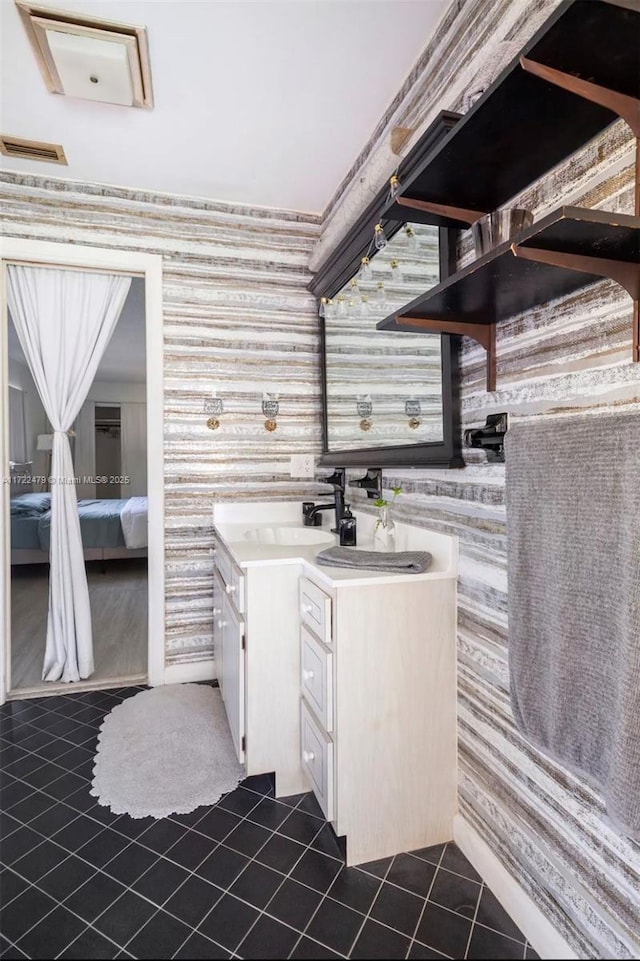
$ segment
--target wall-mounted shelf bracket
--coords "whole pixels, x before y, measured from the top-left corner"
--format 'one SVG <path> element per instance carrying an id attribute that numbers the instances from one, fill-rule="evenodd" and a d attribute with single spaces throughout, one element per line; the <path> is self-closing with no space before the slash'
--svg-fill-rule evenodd
<path id="1" fill-rule="evenodd" d="M 640 313 L 638 306 L 640 299 L 640 264 L 565 252 L 522 246 L 512 243 L 511 250 L 515 257 L 608 278 L 622 286 L 629 294 L 634 302 L 633 321 L 633 337 L 632 358 L 634 362 L 640 362 Z"/>
<path id="2" fill-rule="evenodd" d="M 412 210 L 429 213 L 459 221 L 470 226 L 487 213 L 487 211 L 481 211 L 455 206 L 429 202 L 402 196 L 397 196 L 396 203 L 400 206 Z"/>
<path id="3" fill-rule="evenodd" d="M 626 121 L 631 128 L 636 138 L 640 138 L 640 100 L 633 97 L 553 68 L 523 56 L 519 59 L 521 67 L 527 72 L 610 110 Z"/>
<path id="4" fill-rule="evenodd" d="M 467 336 L 479 343 L 487 352 L 487 391 L 492 392 L 496 390 L 496 326 L 494 322 L 483 324 L 441 320 L 424 317 L 406 316 L 398 315 L 395 319 L 396 326 L 403 330 L 416 329 L 435 333 Z"/>
<path id="5" fill-rule="evenodd" d="M 585 255 L 519 245 L 514 243 L 510 246 L 514 256 L 538 262 L 608 278 L 623 286 L 634 300 L 640 299 L 640 264 Z"/>
<path id="6" fill-rule="evenodd" d="M 526 57 L 520 57 L 520 65 L 527 72 L 612 111 L 625 121 L 631 129 L 636 139 L 635 188 L 635 215 L 640 216 L 640 99 L 583 79 L 548 66 Z M 626 288 L 634 300 L 633 321 L 633 362 L 640 362 L 640 314 L 637 272 L 636 267 L 636 276 L 631 281 L 633 288 L 612 273 L 605 274 Z M 562 265 L 571 268 L 570 262 Z M 602 273 L 594 269 L 593 273 Z M 622 264 L 616 266 L 627 268 Z"/>

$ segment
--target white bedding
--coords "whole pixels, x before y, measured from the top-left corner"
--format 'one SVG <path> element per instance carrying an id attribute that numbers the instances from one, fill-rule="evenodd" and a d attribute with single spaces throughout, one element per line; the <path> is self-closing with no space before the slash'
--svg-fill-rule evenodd
<path id="1" fill-rule="evenodd" d="M 127 500 L 122 509 L 120 517 L 123 536 L 127 549 L 137 549 L 147 547 L 148 543 L 148 514 L 147 497 L 132 497 Z"/>

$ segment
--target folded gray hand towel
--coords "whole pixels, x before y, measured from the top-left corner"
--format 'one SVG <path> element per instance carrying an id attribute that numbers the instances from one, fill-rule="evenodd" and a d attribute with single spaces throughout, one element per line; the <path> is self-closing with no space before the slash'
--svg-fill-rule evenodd
<path id="1" fill-rule="evenodd" d="M 432 561 L 432 555 L 425 551 L 385 552 L 368 551 L 344 547 L 332 547 L 319 552 L 316 558 L 319 565 L 352 568 L 361 568 L 386 572 L 419 574 L 428 570 Z"/>

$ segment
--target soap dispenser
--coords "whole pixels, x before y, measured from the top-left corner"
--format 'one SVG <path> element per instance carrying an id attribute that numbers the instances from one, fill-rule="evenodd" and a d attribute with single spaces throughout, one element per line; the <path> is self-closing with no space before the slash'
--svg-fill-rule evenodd
<path id="1" fill-rule="evenodd" d="M 350 506 L 346 503 L 339 525 L 339 540 L 341 546 L 356 546 L 356 527 L 357 521 L 350 511 Z"/>

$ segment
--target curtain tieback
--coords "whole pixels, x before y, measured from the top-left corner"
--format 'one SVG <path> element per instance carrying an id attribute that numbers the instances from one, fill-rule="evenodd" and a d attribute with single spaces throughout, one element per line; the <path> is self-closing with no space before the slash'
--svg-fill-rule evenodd
<path id="1" fill-rule="evenodd" d="M 77 436 L 75 431 L 71 429 L 67 430 L 59 430 L 53 429 L 52 433 L 55 434 L 64 434 L 68 436 L 69 437 L 73 437 Z"/>

